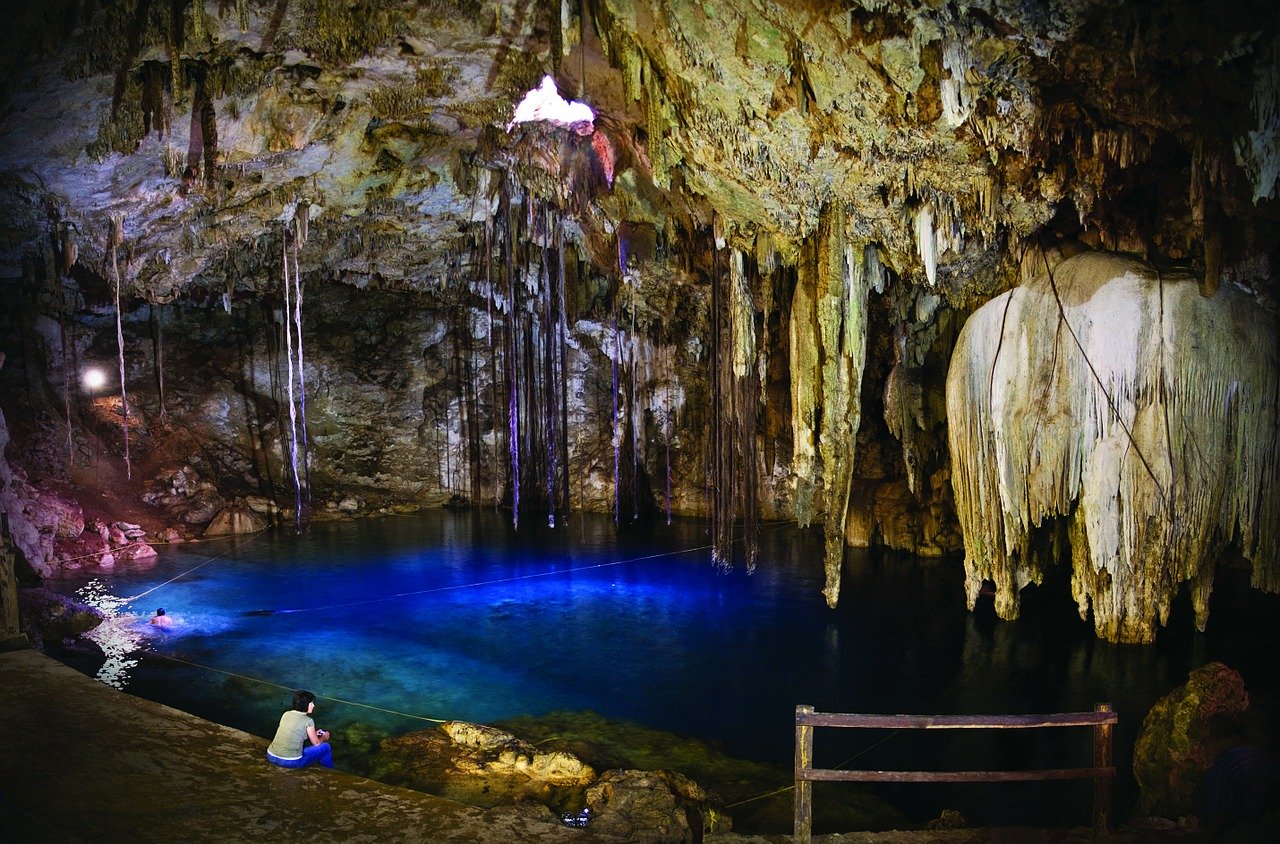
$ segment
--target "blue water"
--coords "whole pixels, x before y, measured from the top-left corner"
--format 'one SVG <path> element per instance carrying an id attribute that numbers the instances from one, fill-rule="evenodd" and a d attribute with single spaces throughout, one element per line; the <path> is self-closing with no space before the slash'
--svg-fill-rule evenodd
<path id="1" fill-rule="evenodd" d="M 1081 711 L 1108 700 L 1119 713 L 1117 815 L 1137 798 L 1126 758 L 1149 705 L 1207 660 L 1220 659 L 1242 671 L 1255 691 L 1275 692 L 1267 667 L 1278 652 L 1274 604 L 1220 579 L 1219 590 L 1240 604 L 1202 636 L 1181 609 L 1153 647 L 1119 646 L 1096 642 L 1062 590 L 1027 590 L 1022 621 L 999 622 L 988 607 L 965 611 L 960 563 L 849 551 L 840 608 L 829 611 L 821 595 L 821 533 L 765 526 L 757 570 L 720 573 L 710 562 L 704 523 L 686 520 L 619 537 L 609 518 L 576 517 L 567 528 L 516 534 L 498 513 L 437 512 L 352 523 L 316 524 L 299 537 L 288 531 L 162 549 L 159 564 L 146 572 L 99 577 L 117 595 L 148 593 L 132 604 L 148 649 L 129 674 L 128 691 L 267 737 L 296 687 L 321 695 L 317 721 L 336 730 L 361 721 L 396 733 L 433 726 L 420 718 L 496 722 L 516 716 L 584 710 L 718 743 L 733 756 L 791 767 L 796 704 L 843 712 L 958 714 Z M 1089 731 L 949 731 L 913 735 L 822 729 L 816 740 L 816 764 L 835 766 L 854 754 L 860 767 L 934 770 L 1081 766 L 1089 764 Z M 922 818 L 949 804 L 979 823 L 1088 824 L 1090 786 L 1085 782 L 1027 786 L 890 786 L 885 796 Z M 160 605 L 178 622 L 170 631 L 153 630 L 144 621 Z M 53 586 L 69 594 L 81 584 L 67 580 Z"/>

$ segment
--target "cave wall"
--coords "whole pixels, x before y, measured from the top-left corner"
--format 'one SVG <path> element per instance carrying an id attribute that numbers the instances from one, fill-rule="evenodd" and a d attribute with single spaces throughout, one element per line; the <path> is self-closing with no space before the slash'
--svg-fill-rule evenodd
<path id="1" fill-rule="evenodd" d="M 7 365 L 0 370 L 12 462 L 26 484 L 117 490 L 194 532 L 225 507 L 246 507 L 279 522 L 454 504 L 504 506 L 517 518 L 552 521 L 580 508 L 615 512 L 620 522 L 670 513 L 709 516 L 718 562 L 752 564 L 757 519 L 784 518 L 824 528 L 828 602 L 836 603 L 844 546 L 878 544 L 938 556 L 960 549 L 944 381 L 960 326 L 974 309 L 1081 249 L 1119 250 L 1192 275 L 1207 301 L 1228 285 L 1261 312 L 1274 313 L 1280 116 L 1278 27 L 1263 0 L 1145 4 L 1068 0 L 947 4 L 590 0 L 546 4 L 517 0 L 301 0 L 95 4 L 57 0 L 9 16 L 0 71 L 0 284 Z M 592 122 L 514 121 L 516 103 L 544 77 L 597 111 Z M 126 461 L 121 384 L 86 393 L 78 375 L 92 361 L 115 373 L 122 353 L 131 431 Z"/>

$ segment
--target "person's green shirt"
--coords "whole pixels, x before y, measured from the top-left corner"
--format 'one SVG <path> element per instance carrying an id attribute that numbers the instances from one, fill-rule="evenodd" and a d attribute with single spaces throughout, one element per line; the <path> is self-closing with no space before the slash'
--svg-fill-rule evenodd
<path id="1" fill-rule="evenodd" d="M 297 759 L 303 757 L 302 749 L 309 740 L 308 729 L 314 727 L 314 721 L 310 715 L 296 710 L 290 710 L 283 713 L 277 732 L 267 752 L 279 759 Z"/>

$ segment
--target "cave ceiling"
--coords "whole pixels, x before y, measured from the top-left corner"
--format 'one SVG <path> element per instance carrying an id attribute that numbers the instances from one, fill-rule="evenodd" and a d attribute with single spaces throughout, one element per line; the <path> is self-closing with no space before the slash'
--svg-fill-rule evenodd
<path id="1" fill-rule="evenodd" d="M 43 373 L 72 427 L 71 370 L 65 322 L 80 322 L 100 341 L 112 316 L 121 382 L 128 380 L 121 318 L 157 323 L 151 304 L 238 315 L 188 352 L 189 372 L 236 331 L 281 330 L 292 391 L 291 313 L 301 338 L 301 278 L 317 354 L 305 371 L 298 342 L 298 385 L 321 383 L 309 413 L 331 439 L 318 439 L 318 477 L 335 511 L 357 491 L 384 506 L 486 499 L 525 509 L 536 486 L 553 523 L 558 508 L 623 509 L 622 488 L 638 501 L 663 477 L 667 510 L 712 517 L 716 555 L 733 554 L 735 523 L 761 516 L 824 524 L 828 603 L 836 605 L 845 542 L 940 554 L 956 549 L 943 383 L 960 324 L 976 309 L 1087 249 L 1143 258 L 1160 284 L 1176 275 L 1207 301 L 1230 300 L 1273 332 L 1280 236 L 1280 19 L 1271 0 L 973 0 L 427 0 L 52 0 L 8 5 L 0 53 L 0 288 L 5 304 L 64 370 Z M 269 465 L 257 452 L 286 454 L 283 417 L 265 423 L 250 457 L 228 407 L 294 408 L 269 366 L 242 362 L 189 388 L 189 430 L 212 418 L 228 424 L 205 439 L 228 455 L 207 482 L 255 484 L 282 509 L 302 513 L 259 475 L 225 466 Z M 550 77 L 563 97 L 591 105 L 592 121 L 515 120 L 522 98 Z M 1003 578 L 1000 607 L 1017 614 L 1010 590 L 1028 581 L 1023 572 Z M 1253 356 L 1263 384 L 1274 382 L 1274 353 Z M 1157 612 L 1144 610 L 1130 640 L 1149 638 Z M 256 353 L 280 363 L 279 343 L 263 334 Z M 1044 518 L 1068 517 L 1072 503 L 1054 501 Z M 161 381 L 160 344 L 153 326 L 151 364 Z M 163 383 L 149 408 L 164 412 Z M 970 600 L 982 584 L 971 566 Z"/>
<path id="2" fill-rule="evenodd" d="M 1270 297 L 1278 161 L 1276 23 L 1271 3 L 957 2 L 622 2 L 336 2 L 328 0 L 137 3 L 58 2 L 26 6 L 8 17 L 0 155 L 7 233 L 0 275 L 18 278 L 33 254 L 52 247 L 82 274 L 104 276 L 113 218 L 119 218 L 125 290 L 152 301 L 213 294 L 249 295 L 271 286 L 282 222 L 303 209 L 312 231 L 301 269 L 354 283 L 426 290 L 448 285 L 480 238 L 499 184 L 508 179 L 566 211 L 588 257 L 607 269 L 617 226 L 642 223 L 675 240 L 708 226 L 720 241 L 767 261 L 793 262 L 827 206 L 845 204 L 850 238 L 876 245 L 889 269 L 910 284 L 934 284 L 953 300 L 981 299 L 1014 281 L 1027 247 L 1066 238 L 1204 267 Z M 546 73 L 598 111 L 594 137 L 536 123 L 507 128 L 515 103 Z"/>

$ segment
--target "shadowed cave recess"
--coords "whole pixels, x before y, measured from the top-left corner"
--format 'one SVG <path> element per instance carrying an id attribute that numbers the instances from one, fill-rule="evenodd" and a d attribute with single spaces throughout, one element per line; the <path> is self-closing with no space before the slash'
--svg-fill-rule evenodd
<path id="1" fill-rule="evenodd" d="M 990 593 L 1000 619 L 1018 619 L 1022 592 L 1049 580 L 1068 587 L 1081 619 L 1103 641 L 1150 645 L 1183 599 L 1203 631 L 1218 567 L 1243 569 L 1253 589 L 1280 592 L 1280 396 L 1276 312 L 1280 225 L 1280 26 L 1270 0 L 876 2 L 595 0 L 221 0 L 6 3 L 0 78 L 0 411 L 0 491 L 23 583 L 146 564 L 146 544 L 447 507 L 497 508 L 515 529 L 567 528 L 579 512 L 611 514 L 619 529 L 683 517 L 705 518 L 712 564 L 753 570 L 761 525 L 786 520 L 821 532 L 825 604 L 838 605 L 846 547 L 880 547 L 944 560 L 963 575 L 969 609 Z M 566 119 L 520 100 L 548 87 L 593 111 Z"/>

